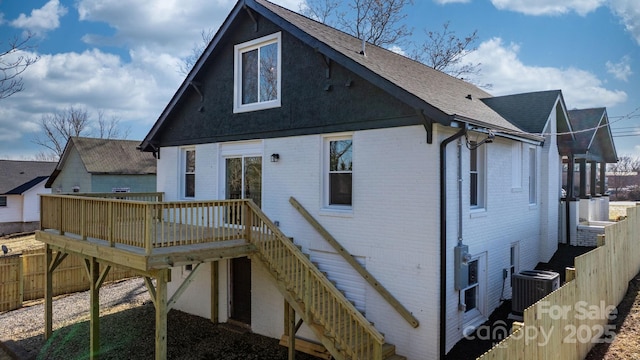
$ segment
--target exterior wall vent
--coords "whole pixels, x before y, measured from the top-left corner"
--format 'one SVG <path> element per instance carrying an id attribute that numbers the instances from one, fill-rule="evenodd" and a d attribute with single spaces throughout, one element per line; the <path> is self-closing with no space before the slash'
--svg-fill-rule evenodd
<path id="1" fill-rule="evenodd" d="M 525 309 L 560 287 L 560 278 L 558 273 L 550 271 L 536 270 L 527 270 L 514 275 L 513 274 L 512 312 L 518 314 L 522 314 Z"/>

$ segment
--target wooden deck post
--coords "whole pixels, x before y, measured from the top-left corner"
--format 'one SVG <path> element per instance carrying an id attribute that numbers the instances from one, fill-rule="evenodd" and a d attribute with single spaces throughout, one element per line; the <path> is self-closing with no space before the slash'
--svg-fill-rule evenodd
<path id="1" fill-rule="evenodd" d="M 285 318 L 286 322 L 285 327 L 286 327 L 285 332 L 288 336 L 288 360 L 295 360 L 295 335 L 296 331 L 295 312 L 294 308 L 287 302 L 285 300 Z"/>
<path id="2" fill-rule="evenodd" d="M 53 287 L 52 285 L 53 269 L 49 269 L 53 259 L 51 246 L 46 242 L 44 251 L 45 257 L 45 286 L 44 290 L 45 310 L 45 327 L 44 334 L 45 340 L 51 339 L 52 334 L 52 307 Z"/>
<path id="3" fill-rule="evenodd" d="M 155 303 L 156 317 L 155 348 L 155 360 L 165 360 L 167 356 L 167 292 L 168 272 L 169 270 L 162 270 L 158 272 L 156 280 L 156 299 Z"/>
<path id="4" fill-rule="evenodd" d="M 100 336 L 99 331 L 100 327 L 99 322 L 99 314 L 100 306 L 99 301 L 100 273 L 99 264 L 96 258 L 91 258 L 89 267 L 90 269 L 90 359 L 99 359 L 100 343 Z"/>

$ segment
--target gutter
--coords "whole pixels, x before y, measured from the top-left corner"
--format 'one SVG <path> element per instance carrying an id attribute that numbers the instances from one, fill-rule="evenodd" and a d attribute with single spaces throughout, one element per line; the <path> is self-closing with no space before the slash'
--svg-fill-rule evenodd
<path id="1" fill-rule="evenodd" d="M 446 274 L 447 226 L 446 214 L 447 212 L 447 202 L 446 193 L 447 189 L 446 182 L 446 148 L 448 144 L 467 134 L 467 125 L 462 122 L 462 128 L 455 134 L 441 142 L 440 147 L 440 303 L 439 326 L 439 358 L 444 360 L 446 353 Z"/>

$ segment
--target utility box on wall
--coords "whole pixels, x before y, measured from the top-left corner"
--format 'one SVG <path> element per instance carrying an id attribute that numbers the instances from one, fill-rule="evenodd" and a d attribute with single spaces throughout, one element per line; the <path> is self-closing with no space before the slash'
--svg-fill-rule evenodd
<path id="1" fill-rule="evenodd" d="M 469 261 L 471 257 L 467 245 L 457 245 L 454 249 L 454 262 L 455 290 L 461 290 L 469 286 L 469 282 L 469 270 L 468 272 Z"/>

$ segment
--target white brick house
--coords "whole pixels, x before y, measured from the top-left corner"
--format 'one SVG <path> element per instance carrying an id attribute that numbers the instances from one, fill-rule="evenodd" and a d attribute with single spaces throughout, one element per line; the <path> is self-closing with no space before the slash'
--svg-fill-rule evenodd
<path id="1" fill-rule="evenodd" d="M 511 291 L 509 279 L 503 277 L 504 271 L 533 269 L 539 261 L 548 261 L 557 248 L 562 165 L 558 139 L 573 140 L 571 135 L 558 136 L 571 130 L 561 92 L 519 94 L 537 111 L 525 111 L 511 103 L 512 98 L 495 98 L 475 86 L 368 43 L 363 50 L 360 40 L 263 0 L 239 1 L 204 53 L 142 143 L 141 150 L 157 153 L 157 188 L 169 201 L 219 199 L 245 197 L 253 199 L 270 219 L 324 270 L 395 348 L 398 353 L 410 359 L 439 359 L 468 331 L 481 324 Z M 248 262 L 223 260 L 216 263 L 219 273 L 218 309 L 212 309 L 211 263 L 207 263 L 174 307 L 199 316 L 244 322 L 254 332 L 279 339 L 283 335 L 284 300 L 277 281 L 255 257 Z M 346 263 L 313 226 L 289 202 L 293 197 L 415 317 L 419 324 L 415 327 Z M 190 268 L 173 267 L 169 292 L 175 292 Z M 457 270 L 454 256 L 458 245 L 468 246 L 469 259 Z M 304 324 L 296 336 L 318 341 L 312 331 Z M 462 270 L 468 281 L 456 289 L 456 275 Z M 517 123 L 519 119 L 540 128 L 532 133 Z M 263 87 L 249 88 L 261 81 L 271 81 Z"/>

